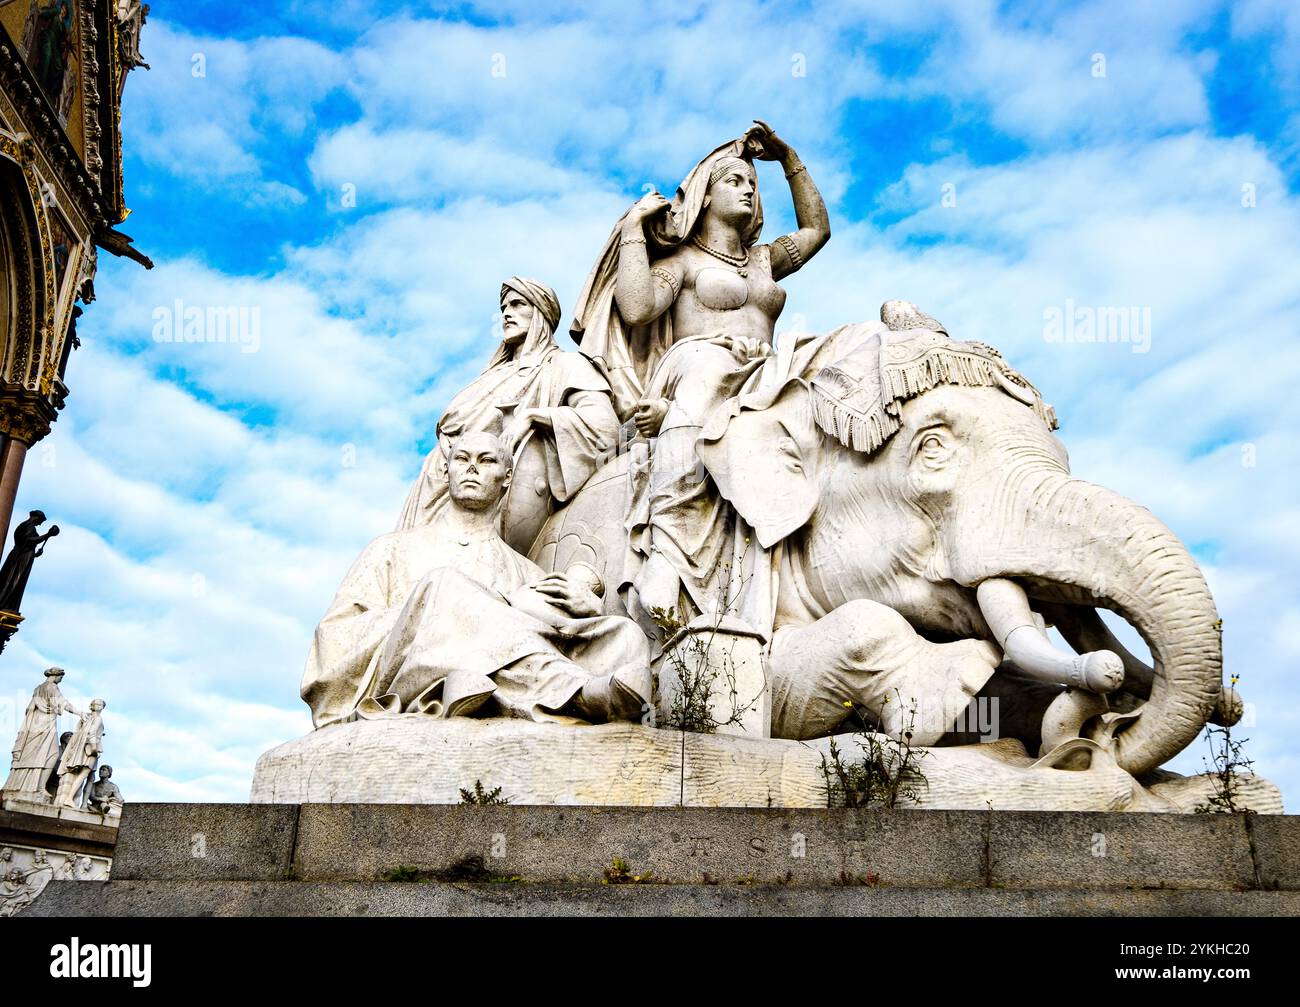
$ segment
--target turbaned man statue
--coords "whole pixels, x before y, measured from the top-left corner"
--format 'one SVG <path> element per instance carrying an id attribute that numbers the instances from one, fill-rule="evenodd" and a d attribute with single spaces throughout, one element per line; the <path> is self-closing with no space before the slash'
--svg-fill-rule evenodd
<path id="1" fill-rule="evenodd" d="M 511 479 L 511 457 L 495 435 L 480 432 L 465 434 L 451 443 L 448 461 L 448 501 L 431 523 L 379 536 L 357 558 L 316 632 L 300 689 L 318 728 L 358 716 L 369 719 L 412 713 L 444 717 L 476 713 L 563 722 L 639 719 L 651 696 L 648 643 L 638 626 L 626 617 L 600 615 L 602 583 L 590 567 L 549 575 L 501 540 L 496 514 Z"/>
<path id="2" fill-rule="evenodd" d="M 500 435 L 517 468 L 515 485 L 504 505 L 503 532 L 509 544 L 526 553 L 547 515 L 576 495 L 589 478 L 615 451 L 619 426 L 607 381 L 584 355 L 560 349 L 553 335 L 561 310 L 553 289 L 540 281 L 514 276 L 503 282 L 500 292 L 502 340 L 481 374 L 454 397 L 437 424 L 437 442 L 410 491 L 397 525 L 398 530 L 429 524 L 447 505 L 447 462 L 451 442 L 464 434 L 484 431 Z"/>

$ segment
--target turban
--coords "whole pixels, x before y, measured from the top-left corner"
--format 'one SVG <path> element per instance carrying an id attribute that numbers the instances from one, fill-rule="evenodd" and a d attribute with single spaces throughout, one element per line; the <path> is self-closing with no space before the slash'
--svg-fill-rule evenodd
<path id="1" fill-rule="evenodd" d="M 514 290 L 520 294 L 541 313 L 551 331 L 554 332 L 561 316 L 561 308 L 557 296 L 552 288 L 540 281 L 514 276 L 502 283 L 501 290 L 501 299 L 504 300 L 507 290 Z"/>

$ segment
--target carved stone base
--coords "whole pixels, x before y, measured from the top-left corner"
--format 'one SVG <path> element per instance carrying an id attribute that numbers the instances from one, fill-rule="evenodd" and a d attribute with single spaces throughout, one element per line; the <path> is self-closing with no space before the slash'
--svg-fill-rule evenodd
<path id="1" fill-rule="evenodd" d="M 58 805 L 49 802 L 32 800 L 30 795 L 20 795 L 3 792 L 3 800 L 0 804 L 4 811 L 34 815 L 70 822 L 99 825 L 115 828 L 120 817 L 120 809 L 114 814 L 106 814 Z"/>
<path id="2" fill-rule="evenodd" d="M 0 804 L 0 919 L 23 912 L 42 895 L 52 881 L 103 881 L 108 877 L 117 836 L 117 817 L 105 822 L 102 816 L 86 814 L 75 809 L 57 808 L 35 802 L 6 798 Z"/>
<path id="3" fill-rule="evenodd" d="M 809 743 L 724 735 L 685 734 L 630 724 L 571 727 L 503 719 L 435 719 L 415 717 L 334 725 L 268 751 L 258 759 L 251 794 L 252 803 L 350 803 L 453 804 L 479 780 L 488 791 L 497 787 L 515 805 L 750 807 L 826 807 L 822 760 L 829 739 Z M 1098 758 L 1088 770 L 1057 769 L 1035 764 L 1018 742 L 1008 739 L 988 744 L 926 750 L 920 764 L 927 779 L 922 802 L 926 808 L 993 810 L 1190 811 L 1210 793 L 1208 780 L 1168 775 L 1144 789 L 1129 775 Z M 1242 800 L 1259 813 L 1282 813 L 1281 793 L 1264 779 L 1248 778 L 1242 786 Z M 860 751 L 851 735 L 838 739 L 843 758 L 856 758 Z"/>

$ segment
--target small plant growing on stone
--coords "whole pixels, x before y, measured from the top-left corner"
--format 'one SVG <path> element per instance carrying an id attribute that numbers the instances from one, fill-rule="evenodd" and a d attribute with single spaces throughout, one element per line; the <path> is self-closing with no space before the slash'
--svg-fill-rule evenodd
<path id="1" fill-rule="evenodd" d="M 466 857 L 447 867 L 440 869 L 422 868 L 410 865 L 400 865 L 381 874 L 378 880 L 386 882 L 417 883 L 475 883 L 482 884 L 521 883 L 526 880 L 520 875 L 501 875 L 493 873 L 479 856 Z"/>
<path id="2" fill-rule="evenodd" d="M 911 747 L 918 707 L 915 701 L 905 711 L 905 720 L 899 741 L 876 732 L 869 727 L 867 715 L 847 700 L 844 705 L 853 710 L 863 729 L 854 739 L 862 753 L 861 759 L 851 760 L 843 754 L 835 738 L 830 738 L 829 757 L 822 755 L 821 766 L 828 807 L 893 807 L 919 804 L 928 782 L 919 762 L 930 753 Z M 895 690 L 896 699 L 901 703 L 901 695 Z"/>
<path id="3" fill-rule="evenodd" d="M 646 872 L 639 874 L 634 873 L 627 862 L 621 858 L 614 857 L 610 866 L 604 869 L 602 883 L 608 885 L 639 884 L 652 883 L 652 872 Z"/>
<path id="4" fill-rule="evenodd" d="M 732 561 L 723 564 L 717 591 L 717 601 L 706 631 L 699 631 L 698 620 L 695 629 L 680 636 L 675 646 L 664 649 L 664 660 L 677 678 L 678 687 L 667 711 L 666 727 L 686 732 L 711 734 L 723 727 L 742 723 L 744 716 L 762 699 L 760 694 L 743 703 L 739 695 L 733 655 L 734 646 L 723 653 L 718 646 L 718 635 L 725 620 L 736 611 L 735 599 L 742 596 L 749 578 L 739 577 L 739 589 L 733 592 Z M 674 608 L 653 608 L 650 612 L 651 619 L 667 641 L 681 634 L 689 622 Z M 726 718 L 719 720 L 715 712 L 714 699 L 723 689 L 729 700 Z M 736 561 L 742 569 L 748 549 L 747 542 Z"/>
<path id="5" fill-rule="evenodd" d="M 1193 808 L 1196 813 L 1253 814 L 1253 810 L 1240 804 L 1243 771 L 1250 771 L 1253 761 L 1244 754 L 1243 747 L 1249 739 L 1234 739 L 1230 725 L 1220 726 L 1206 725 L 1205 739 L 1210 748 L 1210 758 L 1203 760 L 1212 788 L 1212 794 Z M 1230 680 L 1234 687 L 1240 679 L 1235 674 Z"/>
<path id="6" fill-rule="evenodd" d="M 679 760 L 679 805 L 685 806 L 686 737 L 688 733 L 714 734 L 722 727 L 741 723 L 749 709 L 761 699 L 761 694 L 743 705 L 739 699 L 732 651 L 714 650 L 717 631 L 723 617 L 721 613 L 714 617 L 711 633 L 685 633 L 674 645 L 664 651 L 664 658 L 678 682 L 668 707 L 663 727 L 680 731 Z M 669 640 L 684 627 L 676 611 L 655 608 L 650 612 L 657 626 Z M 720 677 L 729 697 L 729 710 L 726 719 L 718 720 L 714 712 L 714 696 Z M 720 656 L 721 668 L 714 666 Z"/>
<path id="7" fill-rule="evenodd" d="M 502 796 L 502 787 L 496 787 L 490 791 L 486 791 L 481 781 L 475 780 L 472 791 L 461 787 L 459 791 L 461 805 L 505 805 L 510 803 L 510 798 Z"/>
<path id="8" fill-rule="evenodd" d="M 732 562 L 723 563 L 723 574 L 718 589 L 717 604 L 705 630 L 699 629 L 699 619 L 687 633 L 687 621 L 676 609 L 652 608 L 649 614 L 665 641 L 675 640 L 674 644 L 663 651 L 664 666 L 677 681 L 661 727 L 680 731 L 679 804 L 684 806 L 686 765 L 686 733 L 714 734 L 721 728 L 741 724 L 750 710 L 762 701 L 762 690 L 746 702 L 739 695 L 734 657 L 735 637 L 731 637 L 731 646 L 724 651 L 719 636 L 725 619 L 735 611 L 734 597 L 740 597 L 747 579 L 740 578 L 740 592 L 732 593 Z M 719 712 L 715 699 L 721 693 L 727 697 L 725 708 Z M 737 559 L 742 568 L 749 543 L 746 538 L 746 547 Z M 664 677 L 661 670 L 660 689 Z"/>
<path id="9" fill-rule="evenodd" d="M 869 872 L 864 875 L 854 875 L 845 870 L 842 870 L 835 884 L 844 887 L 864 886 L 869 887 L 876 887 L 879 883 L 879 877 L 873 872 Z"/>
<path id="10" fill-rule="evenodd" d="M 722 727 L 738 724 L 761 697 L 755 697 L 745 704 L 740 701 L 731 650 L 721 654 L 721 668 L 711 667 L 710 655 L 722 617 L 720 613 L 714 620 L 711 633 L 693 633 L 683 636 L 675 646 L 665 650 L 664 657 L 676 677 L 678 686 L 669 705 L 663 726 L 685 732 L 712 734 Z M 651 618 L 669 640 L 685 627 L 676 610 L 655 608 L 651 612 Z M 719 688 L 725 689 L 730 701 L 727 719 L 719 720 L 714 713 L 714 700 Z M 715 660 L 719 653 L 714 649 Z"/>

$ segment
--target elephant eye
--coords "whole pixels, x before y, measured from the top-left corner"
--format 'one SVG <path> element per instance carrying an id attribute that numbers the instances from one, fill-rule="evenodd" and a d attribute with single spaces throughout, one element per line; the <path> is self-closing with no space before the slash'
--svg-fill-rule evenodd
<path id="1" fill-rule="evenodd" d="M 917 456 L 922 457 L 929 462 L 936 463 L 942 460 L 947 450 L 946 441 L 940 432 L 935 429 L 922 435 L 916 450 Z"/>

